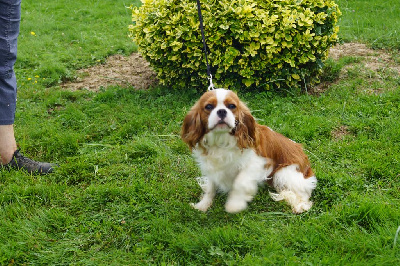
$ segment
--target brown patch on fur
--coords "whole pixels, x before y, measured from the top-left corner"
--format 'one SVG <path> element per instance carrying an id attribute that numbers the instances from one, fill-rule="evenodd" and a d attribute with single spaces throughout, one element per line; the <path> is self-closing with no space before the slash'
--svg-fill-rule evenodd
<path id="1" fill-rule="evenodd" d="M 193 149 L 198 142 L 199 142 L 206 132 L 206 127 L 203 123 L 201 118 L 201 114 L 198 110 L 198 105 L 200 104 L 196 104 L 189 112 L 185 117 L 183 123 L 181 131 L 181 137 L 184 142 L 187 143 L 191 150 L 192 149 Z"/>
<path id="2" fill-rule="evenodd" d="M 211 111 L 206 110 L 205 108 L 207 104 L 211 104 L 215 106 L 217 102 L 215 92 L 209 91 L 204 93 L 202 97 L 198 100 L 185 117 L 183 123 L 181 131 L 181 137 L 184 142 L 187 143 L 192 150 L 198 142 L 199 143 L 202 138 L 208 131 L 207 127 L 208 121 L 208 117 Z"/>
<path id="3" fill-rule="evenodd" d="M 297 164 L 299 167 L 298 172 L 299 170 L 303 174 L 305 178 L 308 178 L 314 175 L 314 174 L 310 166 L 310 163 L 307 156 L 303 150 L 302 145 L 296 143 L 282 135 L 278 133 L 273 131 L 267 127 L 262 125 L 257 124 L 256 129 L 256 133 L 257 145 L 256 150 L 258 154 L 266 158 L 270 158 L 273 162 L 273 166 L 274 170 L 269 177 L 271 177 L 279 170 L 285 167 L 290 165 Z"/>
<path id="4" fill-rule="evenodd" d="M 246 148 L 255 147 L 256 143 L 256 122 L 250 111 L 247 106 L 243 103 L 237 98 L 238 103 L 236 115 L 234 112 L 236 118 L 237 124 L 235 131 L 235 135 L 238 143 L 238 146 L 242 149 Z"/>

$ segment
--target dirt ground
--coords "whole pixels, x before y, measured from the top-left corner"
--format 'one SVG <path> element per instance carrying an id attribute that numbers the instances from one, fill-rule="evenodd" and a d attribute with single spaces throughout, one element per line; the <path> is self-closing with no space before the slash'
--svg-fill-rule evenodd
<path id="1" fill-rule="evenodd" d="M 86 69 L 82 69 L 78 71 L 78 77 L 75 81 L 62 84 L 62 87 L 69 90 L 79 90 L 86 89 L 98 92 L 99 88 L 114 85 L 125 87 L 132 86 L 138 89 L 147 89 L 153 86 L 157 85 L 158 81 L 156 77 L 156 73 L 152 70 L 148 62 L 138 53 L 134 53 L 127 57 L 120 55 L 114 55 L 109 57 L 104 64 L 100 64 Z M 363 57 L 363 61 L 364 67 L 373 71 L 380 69 L 388 68 L 392 69 L 400 74 L 400 65 L 394 61 L 391 55 L 386 50 L 374 50 L 367 47 L 366 45 L 358 43 L 347 43 L 331 48 L 329 56 L 335 60 L 345 56 Z M 323 90 L 324 84 L 322 84 L 314 89 Z"/>
<path id="2" fill-rule="evenodd" d="M 400 75 L 400 65 L 393 60 L 393 56 L 385 50 L 375 50 L 368 48 L 365 44 L 355 43 L 343 43 L 345 44 L 335 46 L 329 50 L 329 55 L 332 59 L 337 60 L 343 56 L 364 57 L 363 63 L 365 64 L 365 68 L 375 71 L 381 69 L 388 68 L 398 72 Z"/>
<path id="3" fill-rule="evenodd" d="M 78 77 L 75 81 L 62 84 L 62 87 L 71 91 L 85 89 L 93 91 L 97 91 L 102 87 L 117 85 L 123 87 L 133 86 L 137 89 L 147 89 L 158 84 L 158 81 L 156 77 L 156 73 L 152 70 L 148 62 L 138 53 L 134 53 L 129 56 L 115 55 L 108 57 L 105 63 L 93 66 L 89 68 L 78 70 Z"/>

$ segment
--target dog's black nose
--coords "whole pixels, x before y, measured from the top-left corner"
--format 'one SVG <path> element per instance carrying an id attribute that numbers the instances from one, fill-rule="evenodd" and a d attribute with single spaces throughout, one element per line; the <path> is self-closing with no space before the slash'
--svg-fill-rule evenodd
<path id="1" fill-rule="evenodd" d="M 227 113 L 228 112 L 224 109 L 219 109 L 217 112 L 218 117 L 222 119 L 224 119 L 226 117 Z"/>

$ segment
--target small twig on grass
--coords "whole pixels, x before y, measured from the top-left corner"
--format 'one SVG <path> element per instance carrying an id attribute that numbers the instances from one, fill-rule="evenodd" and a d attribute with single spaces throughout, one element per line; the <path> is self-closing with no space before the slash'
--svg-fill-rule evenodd
<path id="1" fill-rule="evenodd" d="M 310 154 L 316 158 L 320 161 L 322 161 L 318 156 L 309 150 L 304 148 L 304 150 L 308 152 Z"/>
<path id="2" fill-rule="evenodd" d="M 153 135 L 151 136 L 164 137 L 181 137 L 179 135 L 175 134 L 166 134 L 164 135 Z"/>
<path id="3" fill-rule="evenodd" d="M 343 119 L 345 110 L 346 105 L 346 101 L 344 101 L 342 112 L 341 116 Z"/>
<path id="4" fill-rule="evenodd" d="M 394 240 L 394 244 L 393 248 L 395 248 L 397 243 L 397 239 L 400 232 L 400 226 L 399 226 L 396 232 Z"/>
<path id="5" fill-rule="evenodd" d="M 91 143 L 83 143 L 80 145 L 93 146 L 98 146 L 112 148 L 115 146 L 108 144 Z"/>

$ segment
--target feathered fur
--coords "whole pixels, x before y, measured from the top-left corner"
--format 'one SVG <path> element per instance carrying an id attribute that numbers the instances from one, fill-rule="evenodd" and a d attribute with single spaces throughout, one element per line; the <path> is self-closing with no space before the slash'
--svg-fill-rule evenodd
<path id="1" fill-rule="evenodd" d="M 223 89 L 218 89 L 204 93 L 184 118 L 181 134 L 182 139 L 190 147 L 202 173 L 202 177 L 197 178 L 204 193 L 200 203 L 193 204 L 194 208 L 205 211 L 210 207 L 218 189 L 229 194 L 225 207 L 226 211 L 235 213 L 244 210 L 257 192 L 258 184 L 265 182 L 274 187 L 277 193 L 270 193 L 274 200 L 286 200 L 290 205 L 294 213 L 300 213 L 311 208 L 312 203 L 309 199 L 316 186 L 317 180 L 310 166 L 308 158 L 300 145 L 265 126 L 258 124 L 252 115 L 248 107 L 231 91 Z"/>

